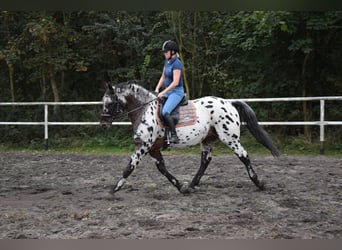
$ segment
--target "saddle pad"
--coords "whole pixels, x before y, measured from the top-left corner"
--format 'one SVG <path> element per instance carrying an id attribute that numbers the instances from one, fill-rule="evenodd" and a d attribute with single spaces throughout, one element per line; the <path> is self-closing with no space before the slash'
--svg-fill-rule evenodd
<path id="1" fill-rule="evenodd" d="M 191 100 L 189 100 L 187 105 L 181 106 L 179 106 L 179 120 L 177 124 L 175 126 L 176 128 L 181 127 L 192 125 L 196 123 L 197 117 L 197 112 L 195 106 Z M 159 119 L 158 114 L 159 105 L 157 103 L 156 111 L 155 116 L 156 114 L 156 119 L 159 126 L 163 128 L 168 127 Z"/>

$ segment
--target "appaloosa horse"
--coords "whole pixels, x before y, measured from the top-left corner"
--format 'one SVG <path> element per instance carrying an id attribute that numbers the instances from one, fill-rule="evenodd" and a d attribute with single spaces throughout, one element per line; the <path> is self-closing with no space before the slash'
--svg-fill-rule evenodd
<path id="1" fill-rule="evenodd" d="M 211 153 L 212 148 L 211 144 L 218 139 L 231 149 L 236 156 L 242 161 L 246 168 L 250 178 L 259 189 L 264 189 L 264 183 L 258 179 L 257 175 L 253 169 L 249 158 L 247 152 L 240 143 L 240 128 L 241 122 L 245 122 L 249 130 L 258 141 L 271 151 L 274 157 L 279 156 L 279 151 L 269 136 L 258 124 L 254 111 L 245 103 L 241 101 L 231 101 L 216 97 L 209 96 L 189 101 L 194 107 L 195 119 L 192 123 L 186 122 L 186 125 L 175 127 L 180 140 L 179 144 L 171 144 L 170 147 L 179 148 L 183 148 L 195 145 L 201 143 L 201 166 L 188 187 L 183 187 L 179 180 L 169 173 L 165 166 L 161 151 L 165 143 L 165 127 L 161 125 L 156 114 L 158 100 L 156 94 L 147 90 L 134 81 L 127 81 L 113 86 L 107 83 L 107 89 L 103 97 L 103 110 L 101 115 L 100 124 L 107 129 L 111 126 L 113 120 L 120 114 L 128 114 L 133 126 L 134 135 L 135 151 L 131 156 L 128 165 L 124 171 L 122 177 L 112 189 L 112 193 L 118 191 L 145 155 L 149 153 L 156 161 L 156 165 L 159 171 L 182 193 L 188 192 L 199 184 L 200 180 L 209 164 L 212 158 Z"/>

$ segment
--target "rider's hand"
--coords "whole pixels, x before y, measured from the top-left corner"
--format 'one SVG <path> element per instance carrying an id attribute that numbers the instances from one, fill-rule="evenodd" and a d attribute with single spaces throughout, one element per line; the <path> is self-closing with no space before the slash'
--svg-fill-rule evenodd
<path id="1" fill-rule="evenodd" d="M 164 95 L 164 91 L 159 93 L 158 94 L 158 98 L 161 99 Z"/>

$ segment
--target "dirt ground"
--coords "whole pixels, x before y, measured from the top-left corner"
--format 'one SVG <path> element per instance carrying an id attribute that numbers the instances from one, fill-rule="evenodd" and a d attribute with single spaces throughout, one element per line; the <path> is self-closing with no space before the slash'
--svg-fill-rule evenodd
<path id="1" fill-rule="evenodd" d="M 266 182 L 266 190 L 260 192 L 249 179 L 242 163 L 232 154 L 214 156 L 199 188 L 189 195 L 181 195 L 157 170 L 151 157 L 147 156 L 129 178 L 122 189 L 113 196 L 108 193 L 111 185 L 118 180 L 128 161 L 129 155 L 98 155 L 46 153 L 0 153 L 0 239 L 17 238 L 63 239 L 98 238 L 140 239 L 163 238 L 247 239 L 294 238 L 342 239 L 342 159 L 337 157 L 311 156 L 283 156 L 277 160 L 269 156 L 251 156 L 252 163 L 259 177 Z M 164 156 L 168 170 L 183 182 L 190 182 L 200 163 L 200 155 L 173 155 L 171 150 Z"/>

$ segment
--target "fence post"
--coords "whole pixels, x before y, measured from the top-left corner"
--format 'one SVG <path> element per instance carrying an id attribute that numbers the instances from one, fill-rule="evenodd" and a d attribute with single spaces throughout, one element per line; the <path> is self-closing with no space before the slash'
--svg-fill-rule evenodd
<path id="1" fill-rule="evenodd" d="M 45 150 L 48 150 L 49 145 L 48 144 L 48 105 L 46 104 L 44 104 L 44 132 L 45 146 Z"/>
<path id="2" fill-rule="evenodd" d="M 323 155 L 324 153 L 324 118 L 325 114 L 324 113 L 325 109 L 324 104 L 325 106 L 325 102 L 324 100 L 320 100 L 320 154 Z"/>

